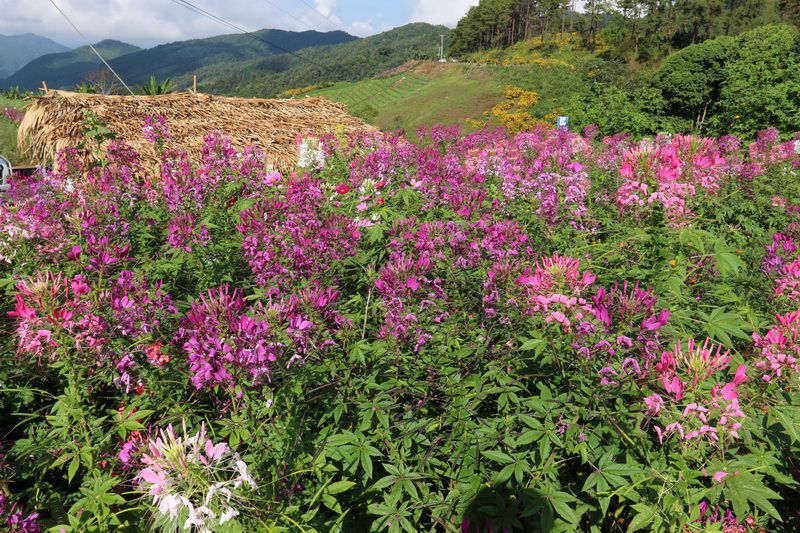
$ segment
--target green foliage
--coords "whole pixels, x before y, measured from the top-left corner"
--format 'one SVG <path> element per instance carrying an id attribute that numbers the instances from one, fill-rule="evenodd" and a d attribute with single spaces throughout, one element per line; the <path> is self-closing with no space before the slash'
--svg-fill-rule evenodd
<path id="1" fill-rule="evenodd" d="M 610 85 L 600 85 L 590 92 L 574 97 L 569 107 L 571 121 L 575 128 L 580 129 L 591 124 L 597 125 L 601 135 L 611 135 L 615 132 L 629 132 L 636 136 L 651 135 L 658 132 L 671 132 L 684 130 L 686 126 L 681 120 L 664 114 L 666 103 L 659 92 L 652 89 L 642 88 L 630 94 L 623 90 Z"/>
<path id="2" fill-rule="evenodd" d="M 140 87 L 139 90 L 140 94 L 147 95 L 162 95 L 172 93 L 172 83 L 170 77 L 160 82 L 157 81 L 155 76 L 151 76 L 148 84 Z"/>
<path id="3" fill-rule="evenodd" d="M 22 110 L 26 102 L 21 99 L 24 95 L 17 89 L 12 89 L 3 94 L 0 94 L 0 155 L 4 156 L 10 160 L 12 164 L 17 164 L 24 163 L 24 157 L 17 148 L 17 135 L 18 125 L 17 123 L 2 115 L 2 111 L 6 108 Z"/>
<path id="4" fill-rule="evenodd" d="M 773 125 L 786 132 L 800 130 L 800 101 L 797 97 L 800 88 L 800 32 L 796 27 L 783 26 L 766 26 L 741 35 L 736 41 L 734 55 L 724 64 L 724 80 L 719 104 L 722 110 L 715 118 L 712 132 L 728 131 L 739 134 L 751 135 L 756 131 Z"/>
<path id="5" fill-rule="evenodd" d="M 724 69 L 727 61 L 736 53 L 736 41 L 729 37 L 721 37 L 703 43 L 687 47 L 668 56 L 654 76 L 652 85 L 662 92 L 669 110 L 673 114 L 691 122 L 698 127 L 708 118 L 714 116 L 719 110 L 722 88 L 726 78 Z"/>
<path id="6" fill-rule="evenodd" d="M 74 91 L 78 93 L 87 94 L 98 94 L 98 88 L 96 84 L 89 82 L 82 81 L 79 85 L 75 87 Z"/>
<path id="7" fill-rule="evenodd" d="M 365 38 L 334 46 L 320 46 L 299 51 L 298 55 L 280 54 L 259 59 L 237 63 L 212 65 L 196 72 L 204 91 L 231 95 L 268 97 L 277 95 L 288 89 L 330 82 L 353 82 L 366 79 L 397 67 L 413 59 L 421 57 L 433 59 L 440 35 L 450 33 L 446 27 L 420 23 L 413 23 Z M 365 99 L 369 94 L 362 94 L 360 98 Z"/>

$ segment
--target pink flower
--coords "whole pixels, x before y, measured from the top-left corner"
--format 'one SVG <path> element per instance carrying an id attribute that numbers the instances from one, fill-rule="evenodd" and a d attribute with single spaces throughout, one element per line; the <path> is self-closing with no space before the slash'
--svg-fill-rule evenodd
<path id="1" fill-rule="evenodd" d="M 734 384 L 737 385 L 745 382 L 747 378 L 746 375 L 746 371 L 747 369 L 745 365 L 739 365 L 735 373 L 733 381 Z"/>
<path id="2" fill-rule="evenodd" d="M 336 187 L 336 193 L 342 195 L 346 194 L 350 191 L 350 187 L 346 184 L 342 184 Z"/>
<path id="3" fill-rule="evenodd" d="M 645 398 L 644 399 L 646 406 L 647 404 L 647 409 L 646 414 L 649 416 L 656 416 L 661 410 L 664 404 L 664 402 L 661 396 L 657 394 L 653 394 Z"/>
<path id="4" fill-rule="evenodd" d="M 717 471 L 712 477 L 712 479 L 716 482 L 721 483 L 724 478 L 729 475 L 727 472 L 723 471 Z"/>
<path id="5" fill-rule="evenodd" d="M 268 172 L 264 179 L 264 184 L 268 186 L 273 186 L 280 182 L 281 178 L 281 174 L 278 172 Z"/>
<path id="6" fill-rule="evenodd" d="M 151 484 L 149 491 L 150 494 L 155 496 L 160 494 L 163 490 L 163 485 L 166 481 L 166 475 L 165 471 L 161 469 L 145 468 L 138 475 L 146 482 Z"/>
<path id="7" fill-rule="evenodd" d="M 223 456 L 227 450 L 227 444 L 223 442 L 216 445 L 213 444 L 211 440 L 207 440 L 205 444 L 205 453 L 209 461 L 215 461 Z"/>
<path id="8" fill-rule="evenodd" d="M 556 322 L 561 324 L 566 327 L 570 326 L 570 322 L 568 318 L 562 313 L 557 311 L 550 314 L 546 319 L 546 323 Z"/>

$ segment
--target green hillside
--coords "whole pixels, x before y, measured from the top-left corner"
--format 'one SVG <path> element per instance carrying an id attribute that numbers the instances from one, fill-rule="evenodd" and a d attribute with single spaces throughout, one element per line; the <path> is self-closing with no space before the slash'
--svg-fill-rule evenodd
<path id="1" fill-rule="evenodd" d="M 254 61 L 226 64 L 215 64 L 199 71 L 200 88 L 208 93 L 266 97 L 274 96 L 288 89 L 323 83 L 343 81 L 356 82 L 395 67 L 415 58 L 433 58 L 438 52 L 439 35 L 450 32 L 446 27 L 420 23 L 406 25 L 383 33 L 339 45 L 317 47 L 299 51 L 296 55 L 280 54 Z"/>
<path id="2" fill-rule="evenodd" d="M 504 101 L 507 88 L 512 87 L 535 92 L 539 98 L 537 103 L 524 111 L 539 119 L 550 121 L 552 115 L 565 112 L 575 96 L 587 92 L 592 84 L 590 67 L 597 58 L 591 53 L 575 51 L 545 59 L 527 50 L 525 57 L 530 61 L 515 64 L 496 54 L 490 62 L 478 57 L 464 63 L 413 62 L 389 76 L 373 78 L 358 82 L 345 82 L 306 93 L 310 95 L 321 95 L 346 104 L 350 112 L 385 130 L 402 129 L 413 138 L 417 127 L 435 124 L 460 125 L 466 129 L 474 129 L 483 125 L 500 125 L 501 121 L 491 112 L 494 107 Z M 520 59 L 520 47 L 503 52 L 509 57 Z"/>
<path id="3" fill-rule="evenodd" d="M 21 109 L 25 104 L 24 100 L 11 99 L 0 96 L 0 155 L 6 156 L 14 165 L 23 162 L 23 158 L 17 149 L 17 131 L 18 127 L 17 123 L 5 116 L 4 112 L 7 108 L 14 109 Z"/>
<path id="4" fill-rule="evenodd" d="M 341 31 L 323 33 L 314 31 L 296 32 L 271 29 L 265 29 L 254 33 L 258 38 L 243 34 L 224 35 L 205 39 L 188 40 L 158 46 L 125 55 L 114 60 L 111 64 L 129 84 L 140 84 L 146 82 L 152 75 L 159 79 L 187 77 L 210 65 L 224 64 L 233 67 L 249 60 L 262 59 L 267 56 L 313 47 L 346 43 L 358 38 Z"/>
<path id="5" fill-rule="evenodd" d="M 47 38 L 30 33 L 12 36 L 0 35 L 0 80 L 12 74 L 34 59 L 44 55 L 68 51 L 68 48 Z"/>
<path id="6" fill-rule="evenodd" d="M 8 87 L 18 86 L 23 89 L 32 90 L 41 87 L 42 81 L 46 81 L 49 88 L 71 88 L 82 81 L 87 79 L 87 74 L 94 72 L 101 72 L 104 68 L 101 62 L 88 46 L 83 46 L 67 52 L 46 55 L 33 60 L 3 82 Z M 105 40 L 93 45 L 105 59 L 110 60 L 140 50 L 138 47 L 118 41 L 110 40 Z"/>

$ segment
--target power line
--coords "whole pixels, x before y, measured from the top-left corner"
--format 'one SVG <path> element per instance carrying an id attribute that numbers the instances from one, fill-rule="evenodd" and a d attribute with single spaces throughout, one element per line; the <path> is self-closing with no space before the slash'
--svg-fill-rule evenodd
<path id="1" fill-rule="evenodd" d="M 300 59 L 310 63 L 325 70 L 331 70 L 323 64 L 318 63 L 268 40 L 255 33 L 242 28 L 197 6 L 186 0 L 171 0 L 172 2 L 189 9 L 199 14 L 237 31 L 250 36 L 268 45 Z"/>
<path id="2" fill-rule="evenodd" d="M 172 2 L 191 10 L 200 15 L 210 19 L 237 31 L 250 36 L 272 47 L 276 48 L 301 60 L 305 61 L 334 75 L 337 75 L 337 73 L 325 65 L 317 62 L 285 48 L 241 27 L 207 11 L 186 0 L 171 0 Z"/>
<path id="3" fill-rule="evenodd" d="M 117 73 L 94 47 L 91 43 L 55 2 L 54 0 L 50 0 L 50 2 L 59 12 L 63 17 L 72 27 L 87 43 L 90 48 L 119 81 L 132 97 L 136 95 L 133 92 Z"/>
<path id="4" fill-rule="evenodd" d="M 336 21 L 328 15 L 326 15 L 319 11 L 314 5 L 310 4 L 305 0 L 298 0 L 304 4 L 312 10 L 332 23 L 336 27 L 341 30 L 340 23 Z"/>
<path id="5" fill-rule="evenodd" d="M 302 24 L 306 24 L 312 27 L 313 30 L 319 31 L 318 27 L 314 26 L 309 22 L 302 20 L 289 11 L 274 3 L 269 0 L 263 0 L 268 4 L 286 14 Z"/>

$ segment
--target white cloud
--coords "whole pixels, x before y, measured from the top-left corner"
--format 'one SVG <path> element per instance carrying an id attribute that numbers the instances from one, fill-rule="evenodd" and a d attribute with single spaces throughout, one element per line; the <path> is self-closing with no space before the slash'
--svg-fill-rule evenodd
<path id="1" fill-rule="evenodd" d="M 277 28 L 299 31 L 314 29 L 321 31 L 344 30 L 358 36 L 365 36 L 413 21 L 453 25 L 479 0 L 189 0 L 193 4 L 242 28 L 251 31 L 266 28 Z M 92 43 L 105 39 L 115 39 L 146 47 L 174 41 L 232 33 L 236 30 L 209 19 L 181 5 L 175 0 L 54 0 Z M 48 0 L 0 0 L 0 34 L 38 33 L 69 46 L 81 46 L 87 44 L 67 23 Z"/>
<path id="2" fill-rule="evenodd" d="M 337 0 L 315 0 L 314 2 L 316 10 L 325 17 L 329 17 L 333 14 L 338 2 Z"/>
<path id="3" fill-rule="evenodd" d="M 371 21 L 355 21 L 349 25 L 348 33 L 361 37 L 371 35 L 375 33 L 375 29 Z"/>
<path id="4" fill-rule="evenodd" d="M 465 15 L 469 8 L 478 4 L 478 0 L 411 0 L 412 9 L 411 20 L 415 22 L 426 22 L 434 24 L 441 24 L 449 26 L 453 26 Z"/>
<path id="5" fill-rule="evenodd" d="M 57 4 L 90 41 L 95 42 L 105 39 L 115 39 L 143 46 L 150 46 L 166 42 L 224 34 L 237 33 L 234 29 L 209 19 L 169 0 L 54 0 Z M 248 0 L 190 0 L 193 4 L 246 30 L 273 28 L 301 31 L 312 29 L 331 31 L 345 26 L 334 14 L 339 0 L 306 0 L 306 5 L 296 2 L 284 3 L 287 7 L 274 8 L 282 1 L 277 0 L 271 5 L 267 2 Z M 46 36 L 66 45 L 80 46 L 85 44 L 84 40 L 74 31 L 48 0 L 0 0 L 0 34 L 16 34 L 31 32 Z"/>

